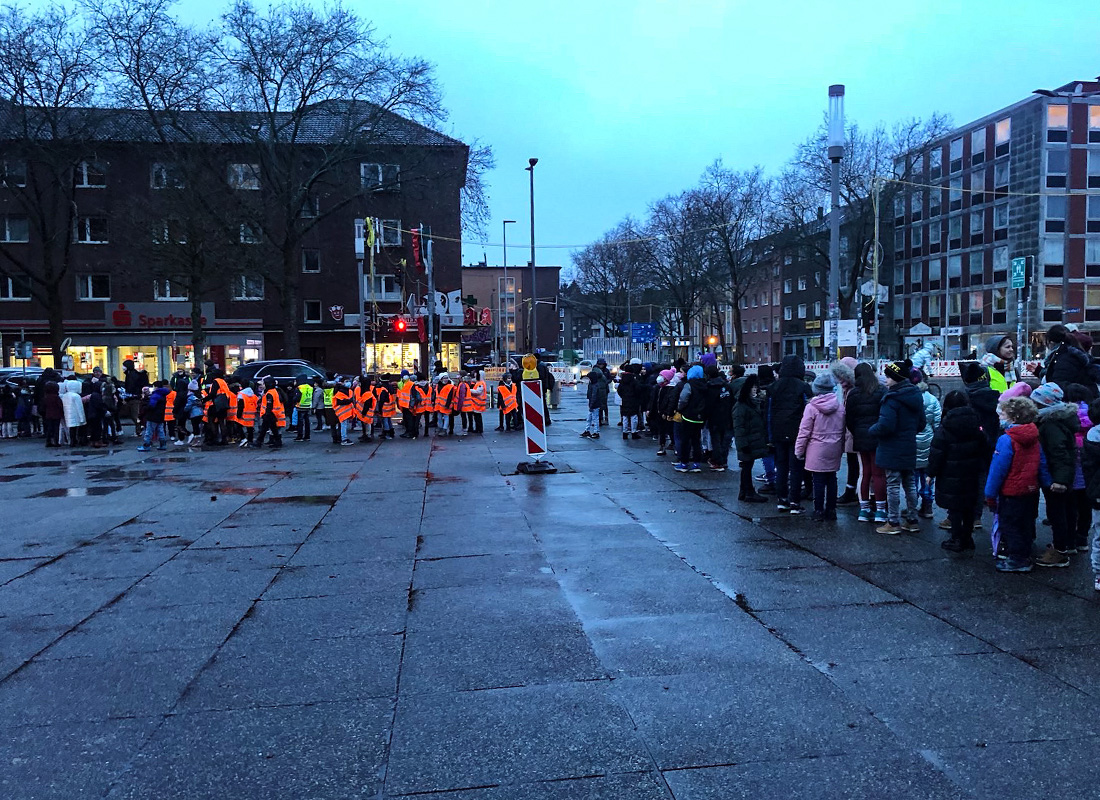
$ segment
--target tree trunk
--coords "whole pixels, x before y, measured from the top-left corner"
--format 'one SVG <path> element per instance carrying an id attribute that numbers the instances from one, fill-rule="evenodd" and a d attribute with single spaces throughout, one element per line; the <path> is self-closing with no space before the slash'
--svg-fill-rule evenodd
<path id="1" fill-rule="evenodd" d="M 725 337 L 725 331 L 724 318 L 717 303 L 712 303 L 712 309 L 717 321 L 718 335 L 718 342 L 723 354 L 728 361 L 729 358 L 729 351 Z"/>
<path id="2" fill-rule="evenodd" d="M 53 353 L 55 368 L 60 369 L 64 353 L 62 349 L 62 342 L 66 337 L 64 325 L 63 307 L 60 289 L 58 283 L 50 283 L 45 286 L 46 301 L 46 312 L 49 330 L 50 346 Z"/>
<path id="3" fill-rule="evenodd" d="M 733 333 L 736 339 L 737 346 L 738 363 L 744 363 L 746 360 L 746 355 L 744 351 L 743 338 L 743 322 L 739 297 L 733 304 Z"/>
<path id="4" fill-rule="evenodd" d="M 206 334 L 202 322 L 202 304 L 199 292 L 192 290 L 190 294 L 191 310 L 191 338 L 194 360 L 196 365 L 202 364 L 205 358 Z"/>
<path id="5" fill-rule="evenodd" d="M 283 351 L 280 357 L 287 358 L 300 358 L 301 351 L 299 321 L 299 292 L 297 268 L 297 262 L 292 251 L 283 252 L 283 284 L 281 288 L 281 303 L 283 314 Z"/>

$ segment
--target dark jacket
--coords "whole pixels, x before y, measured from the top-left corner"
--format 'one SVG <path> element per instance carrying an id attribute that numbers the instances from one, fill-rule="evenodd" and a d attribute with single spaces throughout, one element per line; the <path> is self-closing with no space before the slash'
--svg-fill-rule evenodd
<path id="1" fill-rule="evenodd" d="M 675 385 L 666 384 L 660 388 L 658 399 L 658 413 L 663 417 L 670 420 L 676 413 L 680 393 L 685 384 L 682 380 Z"/>
<path id="2" fill-rule="evenodd" d="M 991 452 L 996 446 L 1002 431 L 997 411 L 999 399 L 999 394 L 988 386 L 986 382 L 982 382 L 966 384 L 966 390 L 972 407 L 978 415 L 981 427 L 987 438 Z"/>
<path id="3" fill-rule="evenodd" d="M 617 391 L 621 402 L 621 412 L 623 416 L 633 416 L 639 414 L 641 407 L 641 399 L 637 375 L 627 369 L 620 373 L 620 378 Z"/>
<path id="4" fill-rule="evenodd" d="M 1042 486 L 1047 487 L 1056 482 L 1072 489 L 1076 470 L 1077 455 L 1076 448 L 1076 436 L 1081 428 L 1076 405 L 1067 403 L 1059 403 L 1040 410 L 1038 426 L 1041 455 L 1040 477 Z"/>
<path id="5" fill-rule="evenodd" d="M 854 386 L 847 394 L 845 401 L 846 427 L 852 435 L 854 452 L 874 452 L 879 444 L 877 438 L 870 433 L 870 429 L 879 419 L 882 399 L 886 391 L 885 387 L 880 386 L 875 392 L 869 394 Z"/>
<path id="6" fill-rule="evenodd" d="M 587 393 L 588 406 L 589 410 L 594 410 L 604 408 L 607 402 L 608 388 L 608 384 L 605 376 L 603 372 L 596 367 L 587 374 L 587 378 L 589 382 Z"/>
<path id="7" fill-rule="evenodd" d="M 747 388 L 743 386 L 733 410 L 733 431 L 739 461 L 749 461 L 764 457 L 768 453 L 767 430 L 763 409 L 759 401 L 751 397 L 751 386 Z"/>
<path id="8" fill-rule="evenodd" d="M 767 388 L 766 413 L 769 443 L 792 443 L 796 440 L 804 409 L 812 394 L 810 388 L 803 379 L 805 372 L 804 363 L 800 357 L 788 354 L 781 363 L 778 379 Z"/>
<path id="9" fill-rule="evenodd" d="M 169 390 L 165 387 L 157 387 L 150 395 L 144 418 L 148 422 L 160 423 L 164 422 L 167 395 L 169 394 Z"/>
<path id="10" fill-rule="evenodd" d="M 884 469 L 901 470 L 914 470 L 917 456 L 916 436 L 926 425 L 922 393 L 916 386 L 908 382 L 902 382 L 888 389 L 881 402 L 879 419 L 868 431 L 879 440 L 876 450 L 876 465 Z"/>
<path id="11" fill-rule="evenodd" d="M 681 390 L 677 403 L 677 409 L 686 422 L 703 423 L 707 421 L 706 413 L 707 381 L 701 376 L 686 380 L 686 386 Z"/>
<path id="12" fill-rule="evenodd" d="M 128 395 L 140 395 L 143 387 L 150 385 L 149 377 L 146 370 L 128 369 L 124 375 L 124 386 L 125 390 Z"/>
<path id="13" fill-rule="evenodd" d="M 706 391 L 706 404 L 704 413 L 707 421 L 707 427 L 711 430 L 723 434 L 732 429 L 733 423 L 732 415 L 735 397 L 725 376 L 720 373 L 715 377 L 707 380 Z"/>
<path id="14" fill-rule="evenodd" d="M 1049 356 L 1042 373 L 1043 379 L 1047 382 L 1053 382 L 1063 387 L 1071 383 L 1079 384 L 1089 389 L 1092 396 L 1096 397 L 1096 382 L 1095 371 L 1092 367 L 1091 359 L 1081 350 L 1068 344 L 1062 344 Z"/>
<path id="15" fill-rule="evenodd" d="M 43 388 L 43 398 L 41 407 L 43 419 L 54 421 L 59 421 L 64 419 L 64 407 L 60 398 L 58 382 L 52 381 L 47 381 Z"/>
<path id="16" fill-rule="evenodd" d="M 1093 502 L 1094 506 L 1100 503 L 1100 426 L 1093 426 L 1086 435 L 1082 447 L 1082 467 L 1086 484 L 1085 491 L 1088 498 Z"/>
<path id="17" fill-rule="evenodd" d="M 990 452 L 987 439 L 980 427 L 978 414 L 970 407 L 952 408 L 945 414 L 931 441 L 927 471 L 930 476 L 935 478 L 935 499 L 940 507 L 950 510 L 966 510 L 974 508 L 979 498 L 981 472 L 985 470 L 989 462 Z"/>

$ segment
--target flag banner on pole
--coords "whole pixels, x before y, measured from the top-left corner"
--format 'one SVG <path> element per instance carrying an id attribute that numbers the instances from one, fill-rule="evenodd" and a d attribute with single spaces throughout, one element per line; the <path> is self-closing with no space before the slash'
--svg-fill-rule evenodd
<path id="1" fill-rule="evenodd" d="M 410 235 L 414 262 L 414 267 L 418 270 L 422 270 L 420 247 L 420 235 L 418 230 L 414 228 L 410 231 Z"/>
<path id="2" fill-rule="evenodd" d="M 521 397 L 522 401 L 526 444 L 526 454 L 537 458 L 546 454 L 545 416 L 543 403 L 542 384 L 540 380 L 522 380 L 521 385 Z"/>

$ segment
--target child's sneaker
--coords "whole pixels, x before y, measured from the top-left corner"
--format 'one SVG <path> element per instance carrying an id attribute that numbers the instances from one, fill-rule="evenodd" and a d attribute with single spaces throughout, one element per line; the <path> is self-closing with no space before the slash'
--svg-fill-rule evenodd
<path id="1" fill-rule="evenodd" d="M 1100 593 L 1100 574 L 1097 574 L 1094 580 L 1094 590 Z"/>
<path id="2" fill-rule="evenodd" d="M 997 561 L 995 567 L 997 571 L 1008 573 L 1026 573 L 1032 571 L 1032 562 L 1028 559 L 1018 559 L 1007 557 Z"/>
<path id="3" fill-rule="evenodd" d="M 778 501 L 776 507 L 776 511 L 785 513 L 790 511 L 791 506 L 785 501 Z"/>
<path id="4" fill-rule="evenodd" d="M 685 473 L 689 471 L 688 465 L 680 462 L 678 462 L 673 465 L 673 469 L 678 472 Z"/>
<path id="5" fill-rule="evenodd" d="M 702 471 L 699 462 L 693 462 L 690 467 L 689 471 L 692 473 L 699 473 Z"/>
<path id="6" fill-rule="evenodd" d="M 137 451 L 142 452 L 149 452 L 150 448 L 143 445 L 137 448 Z"/>
<path id="7" fill-rule="evenodd" d="M 919 532 L 921 529 L 918 521 L 914 519 L 904 520 L 901 527 L 905 532 Z"/>
<path id="8" fill-rule="evenodd" d="M 1069 556 L 1060 552 L 1052 545 L 1048 545 L 1044 551 L 1034 562 L 1036 566 L 1061 568 L 1069 566 L 1070 562 Z"/>
<path id="9" fill-rule="evenodd" d="M 888 521 L 876 529 L 877 533 L 889 535 L 895 535 L 900 534 L 903 530 L 901 526 Z"/>
<path id="10" fill-rule="evenodd" d="M 804 513 L 804 509 L 801 505 L 796 503 L 791 503 L 789 510 L 790 515 L 800 515 Z"/>
<path id="11" fill-rule="evenodd" d="M 879 524 L 884 524 L 888 522 L 887 512 L 883 510 L 879 510 L 875 512 L 874 519 L 874 523 Z"/>
<path id="12" fill-rule="evenodd" d="M 859 522 L 865 522 L 870 523 L 874 521 L 873 515 L 870 509 L 861 509 L 858 515 L 857 520 Z"/>

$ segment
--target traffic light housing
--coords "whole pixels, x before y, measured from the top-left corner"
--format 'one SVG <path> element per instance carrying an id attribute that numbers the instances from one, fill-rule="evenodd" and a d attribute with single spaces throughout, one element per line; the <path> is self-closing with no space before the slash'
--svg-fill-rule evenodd
<path id="1" fill-rule="evenodd" d="M 877 299 L 873 296 L 866 296 L 862 298 L 861 311 L 861 317 L 862 327 L 868 330 L 874 325 L 876 305 Z"/>
<path id="2" fill-rule="evenodd" d="M 407 330 L 408 324 L 406 319 L 402 316 L 394 317 L 393 324 L 393 329 L 396 334 L 404 334 Z"/>

